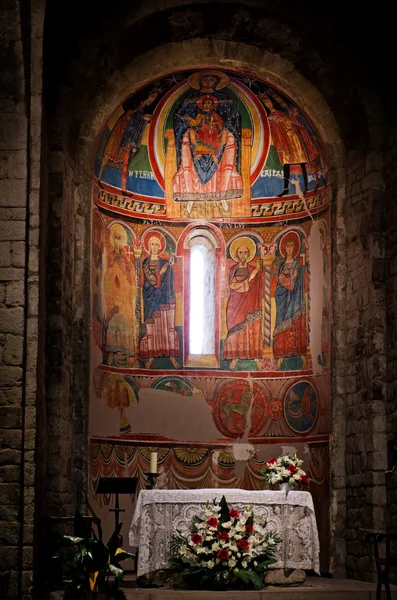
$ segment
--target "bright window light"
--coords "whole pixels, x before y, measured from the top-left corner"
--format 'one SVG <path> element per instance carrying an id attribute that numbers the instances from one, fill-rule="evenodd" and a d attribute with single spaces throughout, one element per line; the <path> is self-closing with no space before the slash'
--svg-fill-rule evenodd
<path id="1" fill-rule="evenodd" d="M 190 257 L 190 313 L 189 348 L 191 354 L 203 354 L 204 318 L 204 261 L 203 248 L 200 246 L 193 246 Z"/>

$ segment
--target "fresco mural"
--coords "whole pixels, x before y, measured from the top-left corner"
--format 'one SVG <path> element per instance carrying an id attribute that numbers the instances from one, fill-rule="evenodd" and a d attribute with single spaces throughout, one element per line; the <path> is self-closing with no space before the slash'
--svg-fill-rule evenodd
<path id="1" fill-rule="evenodd" d="M 276 254 L 276 258 L 272 266 L 273 276 L 272 294 L 275 300 L 276 310 L 276 317 L 273 335 L 273 350 L 278 370 L 282 368 L 288 370 L 284 365 L 289 359 L 289 369 L 305 368 L 308 342 L 308 331 L 306 314 L 307 296 L 308 287 L 307 282 L 305 238 L 295 230 L 290 229 L 279 238 Z M 301 361 L 299 365 L 296 361 L 292 362 L 292 357 L 299 357 Z"/>
<path id="2" fill-rule="evenodd" d="M 330 427 L 331 301 L 331 183 L 327 157 L 316 127 L 289 95 L 250 74 L 207 68 L 169 73 L 130 94 L 108 120 L 98 142 L 93 171 L 91 279 L 92 301 L 92 386 L 90 418 L 92 496 L 99 505 L 111 500 L 94 495 L 99 477 L 137 476 L 139 489 L 145 485 L 151 450 L 158 453 L 158 469 L 164 474 L 163 485 L 170 488 L 233 487 L 260 489 L 263 485 L 260 469 L 275 447 L 300 448 L 316 481 L 311 485 L 319 515 L 328 501 L 326 476 Z M 196 320 L 202 336 L 212 341 L 205 350 L 192 352 Z M 199 295 L 205 320 L 200 320 L 192 299 Z M 192 261 L 193 251 L 205 257 L 201 263 Z M 323 518 L 323 539 L 329 534 Z"/>
<path id="3" fill-rule="evenodd" d="M 103 208 L 110 207 L 112 212 L 132 216 L 149 215 L 156 218 L 212 219 L 241 218 L 248 220 L 258 218 L 271 220 L 278 217 L 302 216 L 307 208 L 299 198 L 299 192 L 306 193 L 308 209 L 317 212 L 329 204 L 329 171 L 322 143 L 312 123 L 291 98 L 255 77 L 234 72 L 203 69 L 199 71 L 185 71 L 169 74 L 133 93 L 110 118 L 99 143 L 94 167 L 95 203 Z"/>
<path id="4" fill-rule="evenodd" d="M 284 225 L 254 225 L 240 232 L 221 223 L 216 228 L 224 250 L 215 250 L 215 273 L 224 273 L 216 282 L 214 295 L 216 318 L 220 324 L 215 333 L 215 352 L 219 359 L 218 370 L 232 372 L 283 372 L 312 373 L 310 337 L 312 322 L 310 306 L 314 288 L 321 285 L 321 344 L 316 355 L 316 362 L 326 371 L 329 367 L 329 318 L 330 304 L 328 220 L 323 216 L 319 224 L 321 243 L 313 260 L 321 262 L 322 281 L 311 281 L 312 252 L 309 245 L 312 223 L 310 219 L 302 220 L 299 226 Z M 102 364 L 120 369 L 177 371 L 194 368 L 183 350 L 189 343 L 189 315 L 190 247 L 184 243 L 188 228 L 191 239 L 196 231 L 180 223 L 169 224 L 141 223 L 133 219 L 127 226 L 106 214 L 94 212 L 92 277 L 93 285 L 92 313 L 94 341 L 102 354 Z M 100 225 L 106 242 L 97 241 Z"/>
<path id="5" fill-rule="evenodd" d="M 262 281 L 260 260 L 256 260 L 256 267 L 251 264 L 257 253 L 256 245 L 252 237 L 240 236 L 233 240 L 229 248 L 229 254 L 235 264 L 230 267 L 228 284 L 229 288 L 228 300 L 226 312 L 227 334 L 223 348 L 223 355 L 225 359 L 231 359 L 229 369 L 234 370 L 239 359 L 254 359 L 259 370 L 262 366 L 261 362 L 263 342 L 262 327 Z"/>

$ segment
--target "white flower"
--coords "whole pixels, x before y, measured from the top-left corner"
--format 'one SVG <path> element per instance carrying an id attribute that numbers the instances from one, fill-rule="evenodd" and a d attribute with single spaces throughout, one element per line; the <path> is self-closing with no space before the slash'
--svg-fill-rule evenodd
<path id="1" fill-rule="evenodd" d="M 255 559 L 253 562 L 254 566 L 257 566 L 258 564 L 258 563 Z"/>
<path id="2" fill-rule="evenodd" d="M 230 529 L 232 527 L 233 523 L 233 521 L 227 521 L 229 522 L 224 522 L 222 526 L 224 527 L 222 528 Z"/>
<path id="3" fill-rule="evenodd" d="M 207 567 L 210 569 L 211 569 L 215 566 L 215 562 L 211 560 L 210 559 L 207 563 Z"/>
<path id="4" fill-rule="evenodd" d="M 241 562 L 243 568 L 247 568 L 248 563 L 246 562 L 248 561 L 243 560 L 242 563 Z"/>
<path id="5" fill-rule="evenodd" d="M 237 562 L 235 559 L 230 558 L 228 561 L 228 566 L 232 568 L 236 566 Z"/>
<path id="6" fill-rule="evenodd" d="M 220 546 L 218 542 L 214 542 L 216 543 L 212 544 L 211 549 L 214 551 L 218 551 L 220 547 Z"/>
<path id="7" fill-rule="evenodd" d="M 269 546 L 270 545 L 274 545 L 275 543 L 274 539 L 270 537 L 267 542 Z"/>

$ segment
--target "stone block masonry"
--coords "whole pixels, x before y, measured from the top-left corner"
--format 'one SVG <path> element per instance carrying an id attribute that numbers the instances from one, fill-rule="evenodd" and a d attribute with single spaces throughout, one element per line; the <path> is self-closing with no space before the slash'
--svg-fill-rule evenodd
<path id="1" fill-rule="evenodd" d="M 0 68 L 1 93 L 0 140 L 0 507 L 0 572 L 11 571 L 8 599 L 30 598 L 32 584 L 35 465 L 34 458 L 36 426 L 34 407 L 36 401 L 37 359 L 37 323 L 38 307 L 37 282 L 39 277 L 38 242 L 39 205 L 32 200 L 38 195 L 40 180 L 40 150 L 41 93 L 43 10 L 42 2 L 35 2 L 35 18 L 31 18 L 29 4 L 8 0 L 2 10 L 2 18 L 0 22 L 0 47 L 3 58 Z M 31 90 L 32 72 L 35 72 L 35 91 Z M 34 161 L 31 151 L 35 147 Z"/>

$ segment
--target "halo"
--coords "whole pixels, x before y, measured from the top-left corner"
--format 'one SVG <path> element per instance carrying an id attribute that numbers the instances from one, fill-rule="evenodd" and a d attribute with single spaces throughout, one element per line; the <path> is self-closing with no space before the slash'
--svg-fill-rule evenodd
<path id="1" fill-rule="evenodd" d="M 279 250 L 283 257 L 285 257 L 286 256 L 285 249 L 286 244 L 291 241 L 294 243 L 295 247 L 294 254 L 294 259 L 299 253 L 301 245 L 301 241 L 299 235 L 294 231 L 288 231 L 281 239 L 279 245 Z"/>
<path id="2" fill-rule="evenodd" d="M 249 250 L 249 255 L 247 259 L 247 263 L 253 259 L 256 254 L 256 244 L 251 238 L 247 237 L 237 237 L 230 245 L 229 250 L 231 257 L 235 262 L 239 262 L 237 255 L 237 251 L 240 247 L 244 246 Z"/>
<path id="3" fill-rule="evenodd" d="M 121 224 L 117 223 L 113 225 L 112 225 L 109 230 L 109 240 L 111 244 L 111 237 L 117 234 L 119 235 L 122 241 L 122 246 L 128 245 L 127 244 L 127 236 L 126 232 L 124 228 Z"/>
<path id="4" fill-rule="evenodd" d="M 188 79 L 188 83 L 191 87 L 195 89 L 200 90 L 200 84 L 199 79 L 206 75 L 215 75 L 220 79 L 219 83 L 215 85 L 215 90 L 219 90 L 229 85 L 230 79 L 225 73 L 217 71 L 211 70 L 204 70 L 195 73 L 191 75 Z"/>
<path id="5" fill-rule="evenodd" d="M 164 236 L 162 233 L 155 231 L 148 231 L 145 235 L 143 239 L 143 243 L 145 251 L 149 254 L 151 254 L 151 252 L 149 248 L 149 243 L 150 239 L 154 237 L 155 238 L 160 242 L 160 248 L 158 253 L 159 255 L 163 253 L 165 249 L 166 245 L 166 241 Z"/>
<path id="6" fill-rule="evenodd" d="M 201 109 L 203 109 L 203 102 L 206 100 L 211 100 L 213 104 L 213 108 L 216 109 L 219 103 L 218 99 L 213 95 L 211 94 L 205 94 L 201 96 L 199 96 L 199 97 L 196 101 L 197 106 Z"/>

